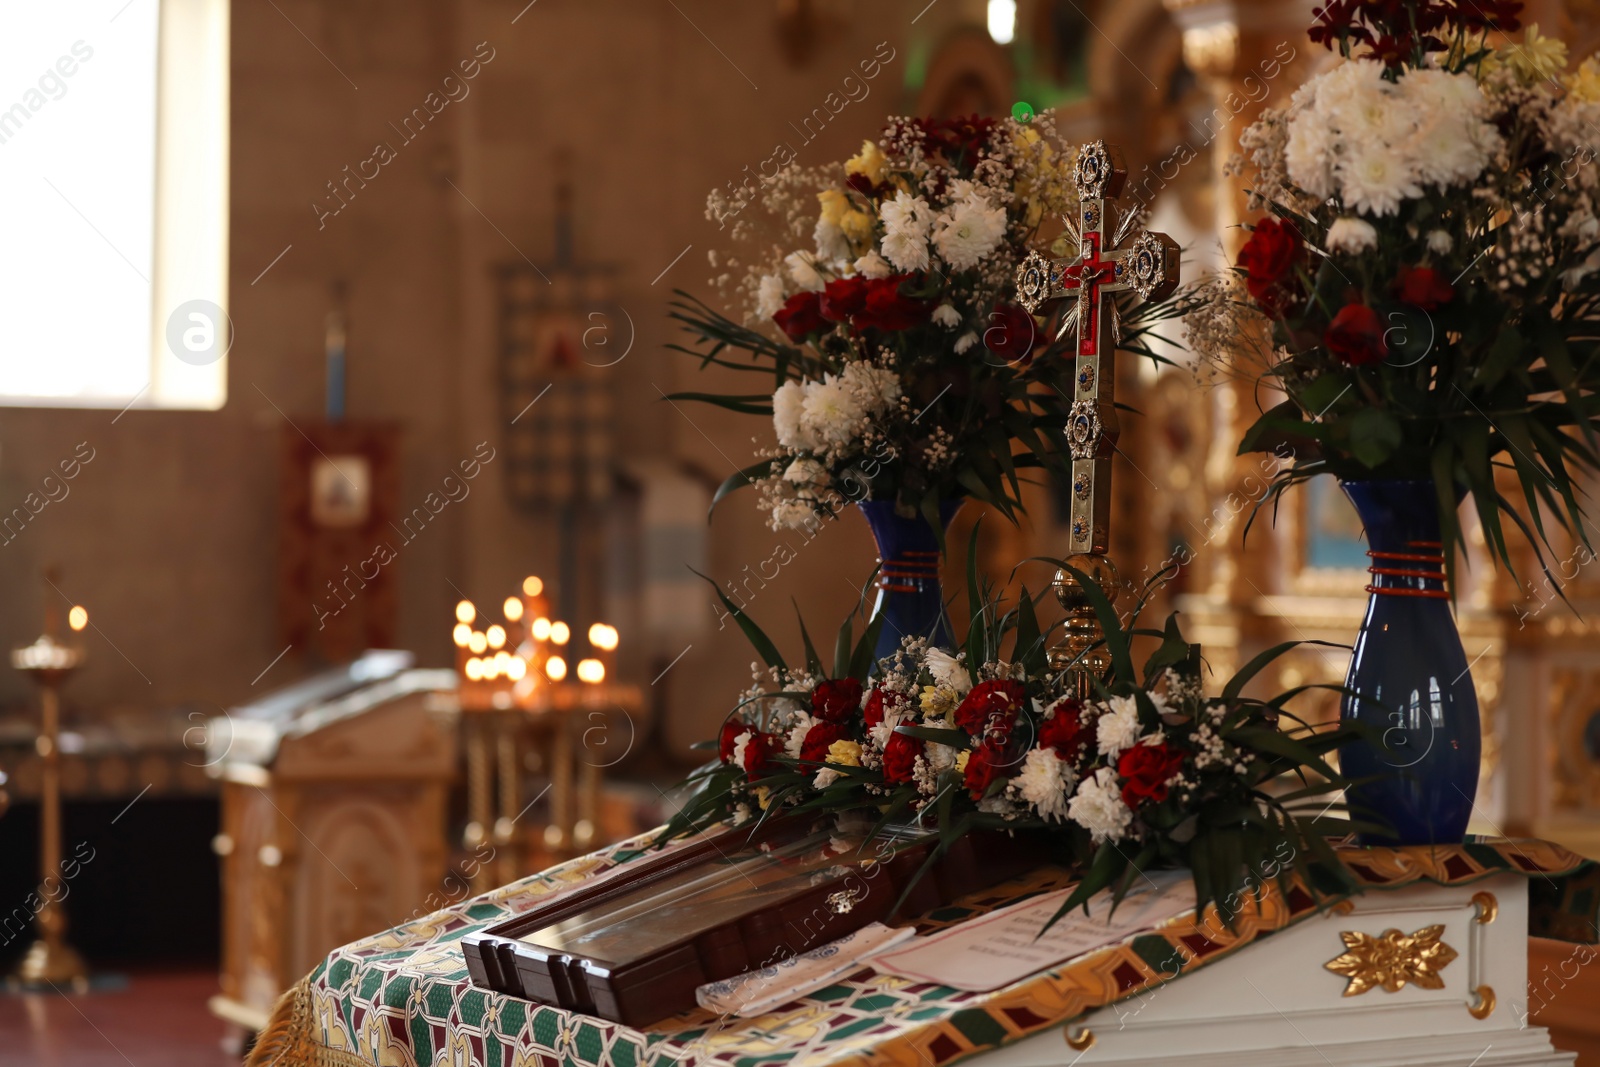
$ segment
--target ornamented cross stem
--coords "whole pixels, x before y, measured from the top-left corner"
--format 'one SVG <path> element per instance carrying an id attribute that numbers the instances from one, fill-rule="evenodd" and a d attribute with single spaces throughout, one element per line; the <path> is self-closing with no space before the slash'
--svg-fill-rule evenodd
<path id="1" fill-rule="evenodd" d="M 1076 334 L 1075 374 L 1066 436 L 1072 461 L 1070 538 L 1072 554 L 1104 554 L 1107 550 L 1110 507 L 1111 462 L 1119 432 L 1114 403 L 1114 372 L 1111 360 L 1119 339 L 1115 294 L 1132 290 L 1147 301 L 1168 296 L 1178 284 L 1179 248 L 1169 236 L 1152 231 L 1135 232 L 1138 211 L 1117 199 L 1127 175 L 1114 148 L 1098 140 L 1083 147 L 1073 171 L 1081 207 L 1077 226 L 1066 220 L 1080 247 L 1077 258 L 1053 260 L 1032 252 L 1017 270 L 1018 301 L 1032 313 L 1055 299 L 1076 298 L 1061 327 Z"/>

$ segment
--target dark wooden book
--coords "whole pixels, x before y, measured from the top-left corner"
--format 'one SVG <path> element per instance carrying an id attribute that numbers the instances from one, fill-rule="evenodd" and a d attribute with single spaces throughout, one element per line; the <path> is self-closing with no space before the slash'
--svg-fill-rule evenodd
<path id="1" fill-rule="evenodd" d="M 644 1025 L 695 1006 L 695 988 L 779 962 L 875 922 L 902 922 L 1039 865 L 1044 857 L 1035 838 L 998 832 L 965 835 L 929 865 L 934 839 L 924 830 L 903 829 L 866 845 L 826 824 L 815 827 L 789 820 L 755 829 L 732 829 L 658 856 L 639 858 L 603 879 L 461 940 L 474 985 L 632 1025 Z"/>

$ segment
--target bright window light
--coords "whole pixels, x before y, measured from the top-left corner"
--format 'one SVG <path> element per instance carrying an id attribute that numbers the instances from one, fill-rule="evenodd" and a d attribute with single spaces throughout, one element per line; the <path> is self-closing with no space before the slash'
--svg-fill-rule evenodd
<path id="1" fill-rule="evenodd" d="M 90 3 L 14 5 L 0 39 L 0 68 L 16 75 L 0 93 L 0 193 L 13 208 L 0 249 L 0 287 L 12 312 L 0 318 L 0 405 L 217 408 L 225 401 L 225 353 L 232 336 L 226 316 L 228 25 L 226 0 L 99 0 Z M 175 356 L 169 334 L 176 337 L 185 357 Z"/>
<path id="2" fill-rule="evenodd" d="M 989 34 L 996 43 L 1003 45 L 1011 43 L 1014 37 L 1016 16 L 1016 0 L 988 0 L 987 9 L 987 26 Z"/>

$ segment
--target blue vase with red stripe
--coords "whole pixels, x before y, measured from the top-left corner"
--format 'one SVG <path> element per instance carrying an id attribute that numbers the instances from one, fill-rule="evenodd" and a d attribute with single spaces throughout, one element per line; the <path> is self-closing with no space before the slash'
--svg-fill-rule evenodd
<path id="1" fill-rule="evenodd" d="M 1460 843 L 1473 810 L 1479 773 L 1481 730 L 1477 697 L 1446 587 L 1435 486 L 1431 480 L 1374 480 L 1340 483 L 1363 521 L 1370 560 L 1369 600 L 1346 678 L 1340 719 L 1366 725 L 1367 737 L 1340 746 L 1340 772 L 1354 783 L 1348 791 L 1352 814 L 1358 819 L 1374 817 L 1392 828 L 1391 833 L 1362 835 L 1362 844 L 1391 846 Z"/>
<path id="2" fill-rule="evenodd" d="M 875 649 L 875 658 L 882 659 L 895 654 L 905 636 L 924 637 L 935 647 L 950 649 L 953 643 L 940 577 L 942 555 L 935 532 L 923 515 L 905 516 L 896 513 L 894 500 L 870 500 L 857 503 L 877 543 L 879 563 L 878 590 L 873 616 L 884 615 L 884 622 Z M 965 499 L 941 501 L 938 514 L 943 527 L 947 527 Z"/>

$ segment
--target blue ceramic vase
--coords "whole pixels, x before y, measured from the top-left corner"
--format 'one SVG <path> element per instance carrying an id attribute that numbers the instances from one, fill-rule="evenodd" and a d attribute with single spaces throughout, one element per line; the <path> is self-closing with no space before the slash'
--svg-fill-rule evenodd
<path id="1" fill-rule="evenodd" d="M 1363 521 L 1371 562 L 1370 598 L 1345 682 L 1340 718 L 1367 726 L 1369 737 L 1340 746 L 1340 771 L 1355 783 L 1348 792 L 1354 818 L 1373 816 L 1392 827 L 1392 833 L 1363 835 L 1362 844 L 1391 846 L 1460 843 L 1472 812 L 1479 774 L 1481 730 L 1474 685 L 1446 591 L 1435 487 L 1432 481 L 1369 480 L 1340 483 Z"/>
<path id="2" fill-rule="evenodd" d="M 895 654 L 905 636 L 926 637 L 933 646 L 951 649 L 952 639 L 939 573 L 942 555 L 935 532 L 923 516 L 906 517 L 896 513 L 894 500 L 871 500 L 858 503 L 875 540 L 879 559 L 878 592 L 873 611 L 874 618 L 881 614 L 885 619 L 874 653 L 878 660 Z M 957 499 L 940 502 L 939 519 L 945 529 L 965 500 Z"/>

